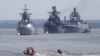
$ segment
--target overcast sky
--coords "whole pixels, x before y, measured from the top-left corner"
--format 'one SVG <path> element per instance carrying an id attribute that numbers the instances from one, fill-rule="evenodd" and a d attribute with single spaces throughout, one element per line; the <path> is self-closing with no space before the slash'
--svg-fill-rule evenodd
<path id="1" fill-rule="evenodd" d="M 78 10 L 80 15 L 81 15 L 81 19 L 85 20 L 92 19 L 90 20 L 100 19 L 100 0 L 0 0 L 0 20 L 20 20 L 21 18 L 22 17 L 18 14 L 24 11 L 21 10 L 24 8 L 24 4 L 27 4 L 27 8 L 31 9 L 27 12 L 31 12 L 32 13 L 31 18 L 34 19 L 47 19 L 49 14 L 46 13 L 50 11 L 51 11 L 51 7 L 54 6 L 56 6 L 58 11 L 62 12 L 61 13 L 60 17 L 61 17 L 62 20 L 65 15 L 68 19 L 69 17 L 69 15 L 75 6 L 77 8 L 77 12 Z"/>

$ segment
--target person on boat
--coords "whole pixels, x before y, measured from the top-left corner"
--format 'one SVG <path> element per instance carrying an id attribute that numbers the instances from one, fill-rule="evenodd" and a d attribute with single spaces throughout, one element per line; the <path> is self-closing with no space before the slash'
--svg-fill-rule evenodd
<path id="1" fill-rule="evenodd" d="M 27 49 L 22 52 L 25 54 L 29 53 L 29 47 L 27 47 Z"/>
<path id="2" fill-rule="evenodd" d="M 26 47 L 28 48 L 22 52 L 26 55 L 28 55 L 32 56 L 36 53 L 35 52 L 34 48 L 30 47 Z"/>
<path id="3" fill-rule="evenodd" d="M 59 54 L 63 54 L 61 50 L 62 49 L 57 49 L 57 53 Z"/>
<path id="4" fill-rule="evenodd" d="M 35 52 L 34 48 L 30 47 L 31 53 L 33 56 L 35 53 Z"/>

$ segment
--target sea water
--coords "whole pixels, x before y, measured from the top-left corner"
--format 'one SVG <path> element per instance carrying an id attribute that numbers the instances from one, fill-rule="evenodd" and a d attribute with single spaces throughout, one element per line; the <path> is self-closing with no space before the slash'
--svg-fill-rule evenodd
<path id="1" fill-rule="evenodd" d="M 26 56 L 23 54 L 23 50 L 24 50 L 28 47 L 33 47 L 37 53 L 46 54 L 55 54 L 57 49 L 61 49 L 64 54 L 71 56 L 86 56 L 86 55 L 88 56 L 92 54 L 92 55 L 96 55 L 100 56 L 99 53 L 100 55 L 100 29 L 91 29 L 93 30 L 89 33 L 65 33 L 49 34 L 45 34 L 44 35 L 43 30 L 38 30 L 38 35 L 20 35 L 20 36 L 16 34 L 16 32 L 17 34 L 16 29 L 0 29 L 0 56 Z M 57 56 L 55 55 L 50 55 L 53 56 Z"/>

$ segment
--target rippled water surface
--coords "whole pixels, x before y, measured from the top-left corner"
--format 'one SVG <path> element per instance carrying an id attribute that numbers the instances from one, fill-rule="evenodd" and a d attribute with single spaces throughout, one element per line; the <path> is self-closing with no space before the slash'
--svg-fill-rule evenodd
<path id="1" fill-rule="evenodd" d="M 57 34 L 45 34 L 41 33 L 43 32 L 42 30 L 38 30 L 38 33 L 40 34 L 36 35 L 24 35 L 20 36 L 16 35 L 16 30 L 14 29 L 0 29 L 0 56 L 2 55 L 3 56 L 26 56 L 21 52 L 24 52 L 22 51 L 26 49 L 25 48 L 29 47 L 33 47 L 36 51 L 36 52 L 44 54 L 52 54 L 56 53 L 57 48 L 58 49 L 62 49 L 63 53 L 68 54 L 74 54 L 74 56 L 77 54 L 80 56 L 82 54 L 84 54 L 86 56 L 85 54 L 97 54 L 99 56 L 98 54 L 100 53 L 100 29 L 93 29 L 91 33 L 63 33 L 59 34 L 61 33 Z"/>

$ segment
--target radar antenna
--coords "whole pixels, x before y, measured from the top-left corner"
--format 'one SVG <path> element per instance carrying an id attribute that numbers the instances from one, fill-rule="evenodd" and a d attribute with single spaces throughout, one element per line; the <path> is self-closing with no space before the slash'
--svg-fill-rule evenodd
<path id="1" fill-rule="evenodd" d="M 25 11 L 30 9 L 27 9 L 27 4 L 25 4 L 25 9 L 21 9 L 24 10 L 25 10 Z"/>

